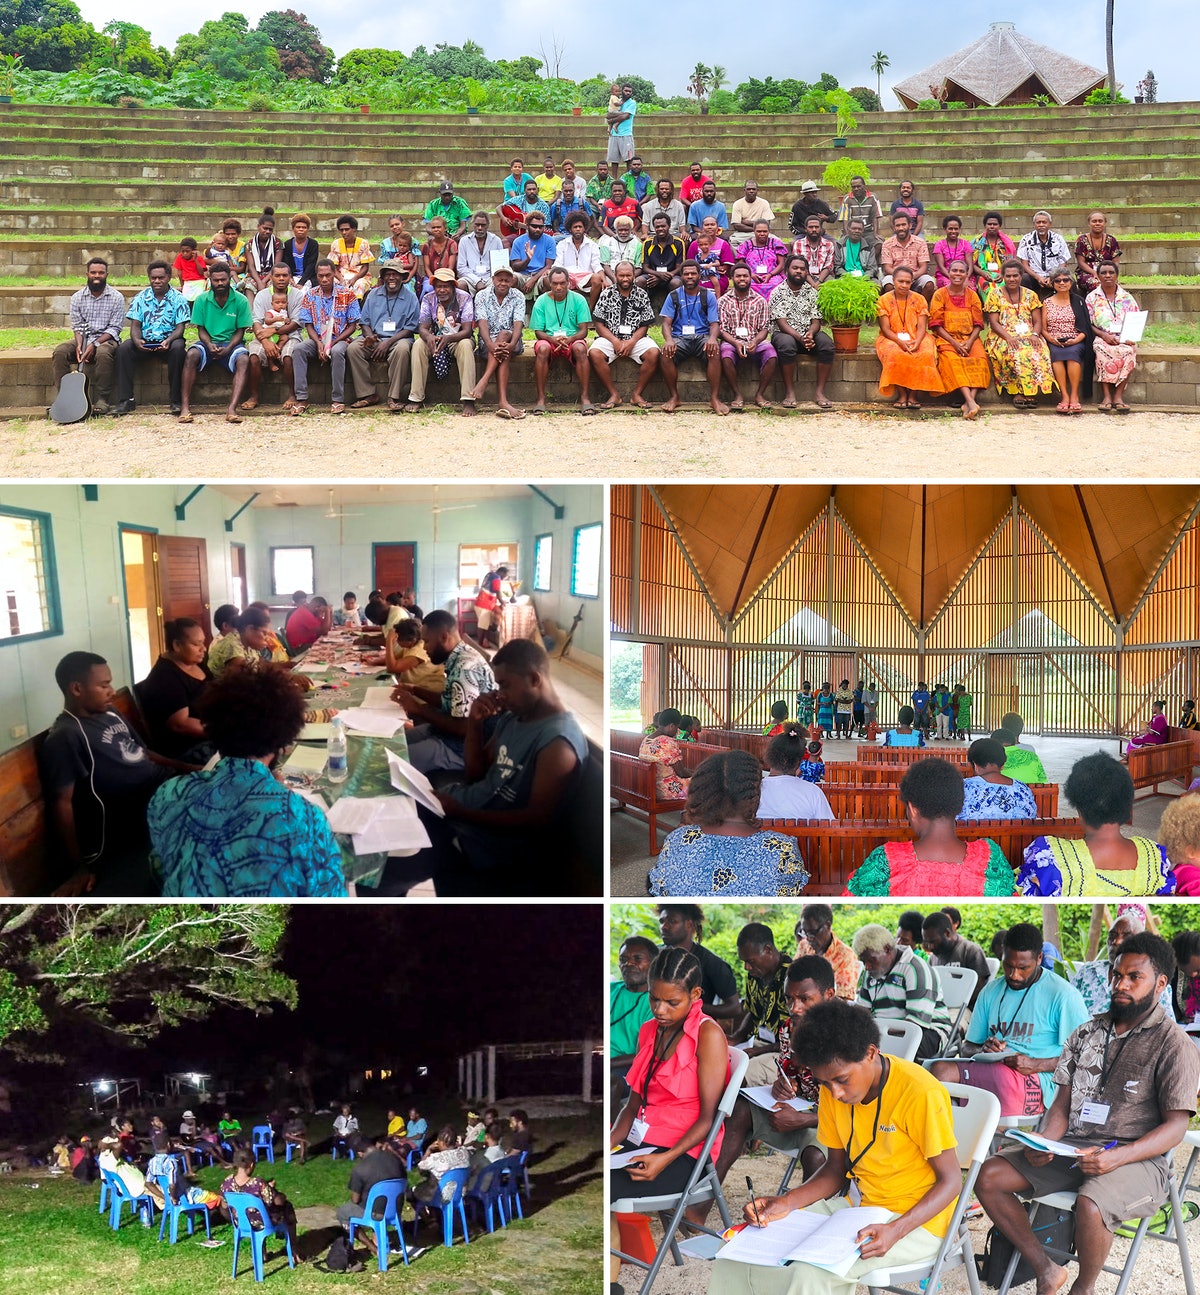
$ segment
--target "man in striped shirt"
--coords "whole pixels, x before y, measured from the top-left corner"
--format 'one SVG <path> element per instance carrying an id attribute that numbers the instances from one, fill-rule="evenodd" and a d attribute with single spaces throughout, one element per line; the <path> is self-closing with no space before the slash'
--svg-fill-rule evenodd
<path id="1" fill-rule="evenodd" d="M 871 1011 L 878 1021 L 902 1019 L 912 1021 L 922 1029 L 923 1039 L 916 1055 L 918 1062 L 934 1056 L 944 1047 L 950 1033 L 951 1023 L 935 972 L 908 947 L 898 946 L 893 935 L 881 925 L 869 924 L 857 930 L 851 946 L 863 965 L 858 984 L 857 1002 Z"/>

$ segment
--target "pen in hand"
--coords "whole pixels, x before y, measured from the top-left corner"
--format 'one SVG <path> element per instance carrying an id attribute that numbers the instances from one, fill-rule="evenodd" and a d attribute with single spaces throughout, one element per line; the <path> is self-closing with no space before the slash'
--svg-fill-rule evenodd
<path id="1" fill-rule="evenodd" d="M 1103 1152 L 1116 1148 L 1119 1144 L 1119 1143 L 1116 1139 L 1105 1144 L 1096 1150 Z M 1076 1159 L 1071 1166 L 1073 1168 L 1078 1167 L 1079 1162 Z"/>
<path id="2" fill-rule="evenodd" d="M 789 1076 L 780 1058 L 776 1055 L 775 1062 L 776 1066 L 781 1077 L 787 1084 L 793 1095 L 798 1095 L 795 1085 Z"/>
<path id="3" fill-rule="evenodd" d="M 764 1226 L 758 1211 L 755 1193 L 751 1179 L 748 1174 L 746 1177 L 746 1183 L 751 1199 L 751 1204 L 755 1215 L 756 1225 L 760 1228 Z"/>

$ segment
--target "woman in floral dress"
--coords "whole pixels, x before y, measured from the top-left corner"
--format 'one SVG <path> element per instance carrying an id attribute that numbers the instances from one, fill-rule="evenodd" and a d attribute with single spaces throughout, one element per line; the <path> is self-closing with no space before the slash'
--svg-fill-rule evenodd
<path id="1" fill-rule="evenodd" d="M 1124 400 L 1125 390 L 1135 368 L 1137 351 L 1136 343 L 1119 341 L 1122 321 L 1126 315 L 1139 311 L 1138 303 L 1127 290 L 1119 286 L 1117 265 L 1110 261 L 1102 261 L 1098 267 L 1099 287 L 1087 295 L 1086 303 L 1094 332 L 1093 344 L 1096 366 L 1096 379 L 1102 387 L 1101 411 L 1128 414 L 1131 410 Z"/>
<path id="2" fill-rule="evenodd" d="M 746 262 L 752 272 L 751 289 L 765 300 L 769 298 L 772 291 L 785 281 L 782 267 L 787 254 L 787 248 L 781 240 L 771 234 L 769 223 L 764 220 L 755 222 L 753 236 L 738 247 L 737 256 Z"/>
<path id="3" fill-rule="evenodd" d="M 331 245 L 329 255 L 334 264 L 337 284 L 350 289 L 360 301 L 374 285 L 368 268 L 375 259 L 368 242 L 357 235 L 358 221 L 352 214 L 338 217 L 337 226 L 340 235 Z"/>
<path id="4" fill-rule="evenodd" d="M 983 303 L 983 311 L 989 327 L 984 344 L 994 373 L 998 392 L 1013 395 L 1016 408 L 1033 408 L 1038 392 L 1049 393 L 1055 389 L 1050 352 L 1042 333 L 1043 321 L 1042 303 L 1037 294 L 1021 286 L 1022 268 L 1020 262 L 1013 259 L 1005 262 L 1003 269 L 1003 284 L 989 287 Z"/>
<path id="5" fill-rule="evenodd" d="M 673 708 L 667 708 L 655 716 L 655 728 L 644 737 L 639 749 L 639 759 L 655 765 L 656 793 L 660 800 L 685 800 L 688 793 L 688 779 L 681 776 L 677 770 L 683 759 L 683 752 L 676 738 L 682 719 L 680 712 Z"/>

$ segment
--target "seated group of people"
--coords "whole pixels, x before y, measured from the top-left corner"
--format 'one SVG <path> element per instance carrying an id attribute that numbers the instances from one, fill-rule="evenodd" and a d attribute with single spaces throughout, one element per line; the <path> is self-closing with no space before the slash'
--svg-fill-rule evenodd
<path id="1" fill-rule="evenodd" d="M 1018 924 L 999 934 L 1000 967 L 991 977 L 980 949 L 957 931 L 962 915 L 950 907 L 923 919 L 927 961 L 876 924 L 861 927 L 849 947 L 832 935 L 830 908 L 809 904 L 800 917 L 794 961 L 779 951 L 769 928 L 753 922 L 738 934 L 738 955 L 746 970 L 746 1005 L 738 999 L 732 969 L 697 942 L 704 914 L 692 904 L 660 909 L 665 949 L 637 935 L 620 947 L 622 981 L 613 987 L 614 1053 L 619 1023 L 625 1054 L 613 1059 L 625 1099 L 611 1131 L 610 1144 L 646 1153 L 610 1175 L 611 1199 L 624 1202 L 685 1189 L 730 1076 L 729 1046 L 746 1046 L 750 1056 L 742 1090 L 770 1084 L 773 1110 L 740 1096 L 712 1145 L 713 1170 L 720 1181 L 753 1140 L 795 1157 L 801 1184 L 778 1196 L 757 1196 L 744 1207 L 746 1225 L 767 1228 L 799 1209 L 827 1216 L 847 1206 L 846 1179 L 857 1187 L 860 1203 L 886 1212 L 857 1233 L 858 1258 L 835 1272 L 794 1259 L 778 1269 L 717 1257 L 707 1288 L 709 1295 L 813 1295 L 819 1291 L 851 1295 L 868 1272 L 934 1259 L 963 1186 L 946 1083 L 977 1087 L 996 1096 L 1002 1116 L 1036 1117 L 1041 1135 L 1079 1149 L 1070 1157 L 1008 1145 L 984 1162 L 974 1194 L 990 1219 L 1034 1270 L 1040 1295 L 1067 1289 L 1069 1277 L 1034 1235 L 1022 1197 L 1075 1191 L 1076 1291 L 1091 1293 L 1119 1226 L 1155 1214 L 1166 1198 L 1172 1158 L 1196 1109 L 1200 1056 L 1180 1026 L 1194 1019 L 1200 933 L 1183 932 L 1171 943 L 1143 929 L 1143 913 L 1123 911 L 1110 932 L 1108 957 L 1098 964 L 1103 991 L 1090 1002 L 1053 970 L 1053 957 L 1036 925 Z M 941 994 L 937 967 L 972 967 L 979 975 L 965 1033 L 956 1037 Z M 882 1030 L 899 1019 L 917 1023 L 922 1033 L 914 1062 L 886 1052 Z M 707 1228 L 708 1204 L 687 1211 L 692 1228 Z M 846 957 L 863 960 L 856 983 L 849 989 Z M 620 1265 L 615 1255 L 610 1269 L 614 1292 Z"/>
<path id="2" fill-rule="evenodd" d="M 166 650 L 134 692 L 147 729 L 146 741 L 115 708 L 112 672 L 104 658 L 92 652 L 69 652 L 55 669 L 64 707 L 38 750 L 41 777 L 58 854 L 74 869 L 62 892 L 159 893 L 168 896 L 346 896 L 343 852 L 323 809 L 288 786 L 279 767 L 308 722 L 330 722 L 337 710 L 309 707 L 310 678 L 295 669 L 306 649 L 333 630 L 335 615 L 325 599 L 298 591 L 279 635 L 273 631 L 267 605 L 221 606 L 213 616 L 218 633 L 210 645 L 200 623 L 184 617 L 166 625 Z M 508 642 L 491 660 L 460 635 L 456 617 L 439 609 L 420 619 L 411 590 L 370 600 L 366 616 L 386 631 L 360 639 L 365 659 L 392 673 L 395 699 L 406 712 L 407 760 L 419 771 L 457 776 L 435 793 L 446 816 L 419 808 L 433 844 L 409 858 L 391 860 L 379 887 L 397 895 L 431 876 L 439 893 L 478 894 L 489 888 L 504 890 L 538 870 L 588 759 L 586 738 L 553 689 L 546 650 L 528 639 Z M 342 635 L 356 633 L 354 595 L 345 595 Z"/>
<path id="3" fill-rule="evenodd" d="M 1012 715 L 1013 728 L 1000 728 L 970 744 L 967 769 L 932 755 L 913 762 L 897 786 L 911 836 L 875 847 L 848 879 L 846 893 L 866 897 L 897 895 L 1071 896 L 1200 894 L 1200 780 L 1163 810 L 1158 842 L 1145 835 L 1121 833 L 1133 814 L 1134 783 L 1125 763 L 1101 752 L 1077 760 L 1062 790 L 1083 824 L 1082 840 L 1039 835 L 1024 848 L 1022 864 L 1015 870 L 994 840 L 960 840 L 956 826 L 962 822 L 1041 819 L 1030 785 L 1048 781 L 1037 751 L 1020 741 L 1021 717 Z M 688 773 L 678 739 L 679 712 L 668 707 L 642 742 L 638 758 L 654 765 L 658 798 L 684 802 L 681 825 L 669 833 L 648 876 L 648 890 L 654 895 L 800 896 L 811 878 L 793 836 L 762 828 L 761 820 L 832 820 L 836 818 L 819 784 L 824 770 L 820 747 L 794 722 L 768 742 L 762 762 L 747 750 L 714 753 Z M 911 706 L 899 711 L 898 737 L 916 737 Z"/>
<path id="4" fill-rule="evenodd" d="M 1120 246 L 1100 211 L 1070 247 L 1043 210 L 1017 245 L 1003 232 L 1003 214 L 990 210 L 976 239 L 964 236 L 962 217 L 947 213 L 932 251 L 922 234 L 927 213 L 906 180 L 885 217 L 879 200 L 857 176 L 835 215 L 809 180 L 790 212 L 788 243 L 772 232 L 776 214 L 752 178 L 728 210 L 698 161 L 681 183 L 651 178 L 636 155 L 619 179 L 603 159 L 585 184 L 568 157 L 559 170 L 548 155 L 540 174 L 528 177 L 515 157 L 497 211 L 473 210 L 447 179 L 424 210 L 422 243 L 394 213 L 377 257 L 352 213 L 337 217 L 338 236 L 323 256 L 303 210 L 291 218 L 292 238 L 278 238 L 274 208 L 263 208 L 254 235 L 243 240 L 241 221 L 230 216 L 203 249 L 187 236 L 173 264 L 156 260 L 147 267 L 148 286 L 127 305 L 99 256 L 87 262 L 87 283 L 70 300 L 71 339 L 54 348 L 55 383 L 76 364 L 88 375 L 92 413 L 133 412 L 135 367 L 146 359 L 166 359 L 171 413 L 191 423 L 194 382 L 211 360 L 233 375 L 226 420 L 258 407 L 262 369 L 283 373 L 284 409 L 299 416 L 309 408 L 309 368 L 329 364 L 332 413 L 345 412 L 348 366 L 357 409 L 379 405 L 373 366 L 387 366 L 387 408 L 395 414 L 423 409 L 430 380 L 458 376 L 461 413 L 472 416 L 495 375 L 500 416 L 519 419 L 526 412 L 508 399 L 509 360 L 522 353 L 525 324 L 533 330 L 537 413 L 544 412 L 550 362 L 566 361 L 579 381 L 581 413 L 594 414 L 589 385 L 600 384 L 605 409 L 620 403 L 610 372 L 616 359 L 629 359 L 639 370 L 631 402 L 644 408 L 646 384 L 659 371 L 668 389 L 667 411 L 678 408 L 677 361 L 694 357 L 703 363 L 715 414 L 743 408 L 737 366 L 747 360 L 758 366 L 754 403 L 765 408 L 776 372 L 784 380 L 783 406 L 794 407 L 796 358 L 816 361 L 815 403 L 825 409 L 834 350 L 817 305 L 817 288 L 828 279 L 848 275 L 877 283 L 881 389 L 901 409 L 920 408 L 915 392 L 961 395 L 964 418 L 978 416 L 977 394 L 993 381 L 1022 408 L 1058 387 L 1060 414 L 1080 414 L 1094 378 L 1103 387 L 1102 412 L 1129 412 L 1124 393 L 1136 365 L 1137 343 L 1122 340 L 1122 321 L 1140 308 L 1119 282 Z M 824 232 L 830 221 L 842 225 L 839 240 Z M 728 406 L 719 396 L 723 380 L 734 394 Z M 661 346 L 648 336 L 652 324 L 661 326 Z"/>

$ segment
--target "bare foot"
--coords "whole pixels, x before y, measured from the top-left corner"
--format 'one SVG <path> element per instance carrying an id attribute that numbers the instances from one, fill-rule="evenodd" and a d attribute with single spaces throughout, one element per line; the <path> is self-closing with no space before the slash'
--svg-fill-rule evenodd
<path id="1" fill-rule="evenodd" d="M 730 412 L 730 408 L 718 399 L 713 398 L 710 402 L 711 407 L 716 415 L 722 417 L 728 416 Z"/>
<path id="2" fill-rule="evenodd" d="M 471 395 L 472 399 L 477 401 L 481 399 L 484 393 L 483 384 L 479 383 L 472 390 Z"/>
<path id="3" fill-rule="evenodd" d="M 607 410 L 614 408 L 622 403 L 619 396 L 615 392 L 600 404 L 599 408 Z"/>
<path id="4" fill-rule="evenodd" d="M 470 400 L 463 400 L 460 414 L 464 417 L 472 417 L 476 416 L 476 408 L 474 402 Z"/>
<path id="5" fill-rule="evenodd" d="M 662 405 L 663 412 L 674 413 L 679 407 L 681 402 L 678 395 L 673 395 L 667 402 Z"/>
<path id="6" fill-rule="evenodd" d="M 1070 1275 L 1068 1269 L 1056 1264 L 1051 1264 L 1047 1274 L 1038 1278 L 1036 1288 L 1036 1295 L 1055 1295 L 1065 1287 Z M 1076 1295 L 1086 1295 L 1082 1291 Z"/>

